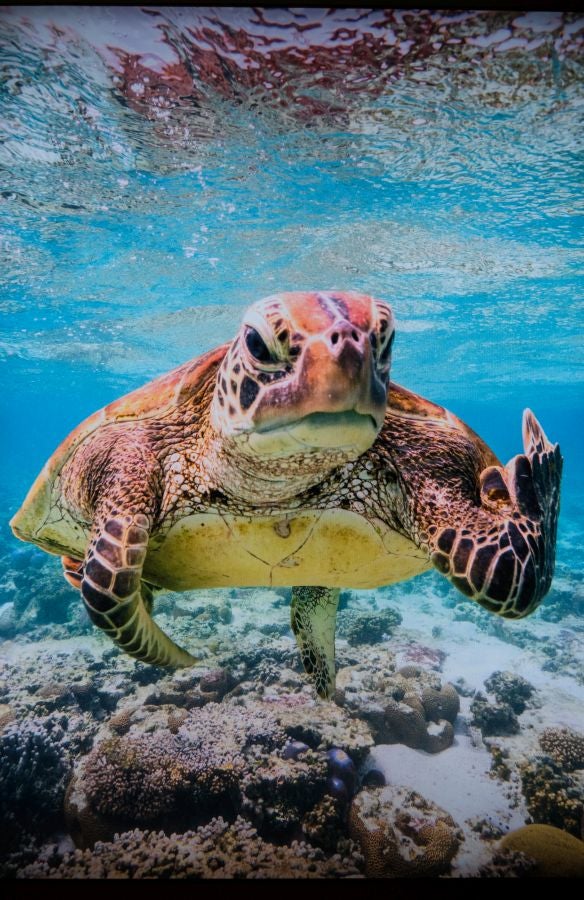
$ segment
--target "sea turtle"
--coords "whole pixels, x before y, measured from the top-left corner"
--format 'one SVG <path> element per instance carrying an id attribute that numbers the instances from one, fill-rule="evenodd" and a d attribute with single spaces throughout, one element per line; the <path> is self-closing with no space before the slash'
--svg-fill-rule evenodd
<path id="1" fill-rule="evenodd" d="M 484 442 L 454 414 L 388 380 L 395 324 L 388 304 L 357 292 L 292 292 L 273 295 L 250 306 L 236 339 L 174 370 L 98 411 L 75 429 L 50 458 L 11 523 L 15 536 L 62 556 L 66 578 L 80 590 L 90 618 L 124 650 L 139 660 L 160 665 L 187 666 L 197 661 L 165 635 L 151 618 L 153 591 L 236 586 L 292 586 L 291 620 L 306 670 L 314 676 L 318 693 L 326 698 L 334 690 L 334 630 L 340 588 L 373 588 L 409 578 L 435 566 L 454 586 L 492 612 L 511 619 L 531 614 L 549 589 L 553 573 L 562 460 L 558 445 L 551 446 L 533 414 L 526 409 L 523 419 L 523 452 L 503 466 Z"/>

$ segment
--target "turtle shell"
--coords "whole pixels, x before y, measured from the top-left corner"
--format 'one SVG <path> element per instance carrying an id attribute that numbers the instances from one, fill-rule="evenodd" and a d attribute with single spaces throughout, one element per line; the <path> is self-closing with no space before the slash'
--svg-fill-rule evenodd
<path id="1" fill-rule="evenodd" d="M 230 345 L 225 344 L 172 370 L 102 408 L 81 422 L 58 447 L 46 463 L 30 489 L 21 507 L 10 521 L 10 525 L 16 537 L 33 542 L 47 520 L 54 505 L 53 493 L 56 480 L 63 467 L 82 443 L 100 427 L 116 423 L 147 420 L 161 417 L 190 397 L 207 377 L 212 377 Z"/>

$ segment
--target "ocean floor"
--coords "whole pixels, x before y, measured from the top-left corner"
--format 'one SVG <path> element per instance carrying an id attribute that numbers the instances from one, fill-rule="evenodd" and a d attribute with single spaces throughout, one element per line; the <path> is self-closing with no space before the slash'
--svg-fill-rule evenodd
<path id="1" fill-rule="evenodd" d="M 0 647 L 0 812 L 3 840 L 0 869 L 4 877 L 410 877 L 488 877 L 584 873 L 582 833 L 584 802 L 584 627 L 565 583 L 545 612 L 519 622 L 502 622 L 446 588 L 431 574 L 381 592 L 345 592 L 338 617 L 337 690 L 332 702 L 318 700 L 302 667 L 289 624 L 289 594 L 261 589 L 160 595 L 154 610 L 164 630 L 202 658 L 199 667 L 171 672 L 132 661 L 92 628 L 74 601 L 57 624 L 30 613 L 26 629 L 20 631 L 15 617 Z M 554 832 L 529 831 L 520 845 L 504 838 L 527 824 L 553 826 Z M 549 841 L 561 847 L 549 855 Z"/>

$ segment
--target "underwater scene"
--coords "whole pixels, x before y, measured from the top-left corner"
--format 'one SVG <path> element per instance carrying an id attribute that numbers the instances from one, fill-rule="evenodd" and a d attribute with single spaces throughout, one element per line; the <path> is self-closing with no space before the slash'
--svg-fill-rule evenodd
<path id="1" fill-rule="evenodd" d="M 0 873 L 3 879 L 511 878 L 584 875 L 584 484 L 583 200 L 584 18 L 574 12 L 316 8 L 5 6 L 0 9 L 0 402 L 2 437 L 0 551 Z"/>

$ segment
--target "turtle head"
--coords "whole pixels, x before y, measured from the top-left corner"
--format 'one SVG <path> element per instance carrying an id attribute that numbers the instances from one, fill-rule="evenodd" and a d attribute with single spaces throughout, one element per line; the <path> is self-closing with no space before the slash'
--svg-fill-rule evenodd
<path id="1" fill-rule="evenodd" d="M 294 292 L 273 295 L 257 302 L 247 310 L 239 333 L 231 345 L 220 367 L 211 410 L 213 428 L 227 441 L 236 443 L 242 453 L 265 461 L 295 457 L 313 466 L 320 455 L 334 465 L 356 458 L 371 446 L 382 426 L 386 408 L 394 324 L 391 308 L 384 302 L 353 292 Z"/>

